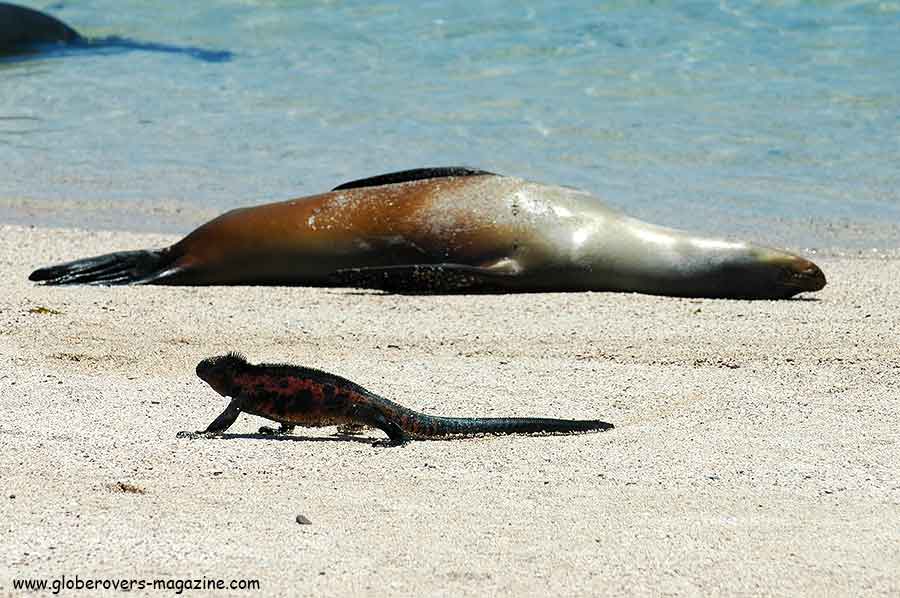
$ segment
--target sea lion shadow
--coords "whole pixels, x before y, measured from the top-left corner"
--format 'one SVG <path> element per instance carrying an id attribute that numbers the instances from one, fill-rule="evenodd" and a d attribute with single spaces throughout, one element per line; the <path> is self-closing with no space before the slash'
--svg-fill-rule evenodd
<path id="1" fill-rule="evenodd" d="M 562 294 L 592 293 L 600 295 L 611 294 L 643 294 L 629 291 L 581 291 L 564 289 L 548 291 L 540 290 L 529 290 L 517 291 L 489 289 L 474 289 L 438 292 L 437 291 L 409 290 L 393 290 L 331 287 L 328 292 L 334 295 L 361 296 L 433 296 L 437 297 L 456 296 L 486 296 L 509 295 Z M 740 301 L 772 301 L 772 298 L 693 297 L 692 297 L 650 294 L 647 296 L 671 299 L 698 299 L 727 302 Z M 811 302 L 821 302 L 819 297 L 795 296 L 782 299 L 776 301 Z"/>
<path id="2" fill-rule="evenodd" d="M 350 287 L 330 287 L 330 294 L 356 296 L 401 296 L 424 297 L 473 296 L 527 295 L 570 293 L 589 292 L 593 291 L 577 291 L 565 289 L 547 291 L 526 289 L 520 290 L 498 289 L 471 289 L 438 291 L 434 290 L 410 289 L 396 290 L 356 288 Z"/>
<path id="3" fill-rule="evenodd" d="M 396 293 L 389 293 L 379 290 L 353 289 L 331 288 L 326 292 L 331 295 L 366 296 L 373 296 L 390 295 Z"/>
<path id="4" fill-rule="evenodd" d="M 818 302 L 822 300 L 816 297 L 798 296 L 791 296 L 793 297 L 777 298 L 756 297 L 742 298 L 717 297 L 709 298 L 700 298 L 703 299 L 724 302 L 737 301 L 764 302 L 765 301 L 792 302 Z"/>
<path id="5" fill-rule="evenodd" d="M 104 55 L 114 55 L 137 51 L 141 51 L 184 55 L 197 60 L 212 63 L 222 63 L 231 61 L 235 56 L 232 52 L 225 50 L 213 50 L 192 46 L 182 46 L 134 40 L 118 36 L 107 36 L 109 37 L 82 39 L 65 44 L 55 43 L 43 43 L 33 44 L 0 53 L 0 63 L 9 62 L 18 62 L 39 59 L 65 57 L 86 52 Z"/>
<path id="6" fill-rule="evenodd" d="M 193 46 L 182 46 L 151 42 L 144 42 L 116 36 L 109 36 L 102 38 L 91 38 L 80 44 L 75 44 L 72 48 L 94 49 L 104 53 L 124 53 L 132 51 L 142 51 L 162 53 L 179 54 L 206 62 L 215 63 L 229 62 L 235 57 L 231 51 L 223 50 L 214 50 Z"/>

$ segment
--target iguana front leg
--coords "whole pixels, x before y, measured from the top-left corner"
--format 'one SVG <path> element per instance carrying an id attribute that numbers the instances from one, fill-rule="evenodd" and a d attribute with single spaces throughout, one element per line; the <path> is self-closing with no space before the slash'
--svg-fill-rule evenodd
<path id="1" fill-rule="evenodd" d="M 239 396 L 231 400 L 223 412 L 210 423 L 204 431 L 191 432 L 187 431 L 177 432 L 176 437 L 181 438 L 189 438 L 194 439 L 199 438 L 219 436 L 225 431 L 234 423 L 241 412 L 241 406 L 244 402 L 242 397 Z"/>

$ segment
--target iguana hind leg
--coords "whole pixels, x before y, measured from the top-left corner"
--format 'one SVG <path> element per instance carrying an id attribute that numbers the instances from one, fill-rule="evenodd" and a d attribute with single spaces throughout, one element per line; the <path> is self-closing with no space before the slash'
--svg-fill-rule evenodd
<path id="1" fill-rule="evenodd" d="M 296 425 L 290 424 L 281 423 L 278 429 L 272 428 L 274 427 L 264 426 L 260 427 L 258 431 L 259 434 L 275 436 L 287 435 L 292 433 Z"/>
<path id="2" fill-rule="evenodd" d="M 361 435 L 367 426 L 361 424 L 357 424 L 342 424 L 337 426 L 337 435 L 344 436 L 357 436 Z"/>

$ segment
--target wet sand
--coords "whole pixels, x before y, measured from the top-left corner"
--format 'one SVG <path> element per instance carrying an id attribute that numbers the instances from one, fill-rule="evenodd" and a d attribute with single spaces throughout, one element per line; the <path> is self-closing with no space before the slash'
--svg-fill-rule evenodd
<path id="1" fill-rule="evenodd" d="M 5 539 L 0 545 L 0 595 L 14 595 L 13 578 L 24 578 L 259 579 L 262 591 L 214 592 L 209 595 L 562 595 L 898 595 L 900 587 L 900 259 L 831 256 L 816 258 L 830 279 L 825 291 L 788 301 L 695 300 L 603 293 L 438 297 L 402 297 L 350 290 L 291 288 L 40 287 L 25 280 L 36 266 L 108 251 L 168 244 L 173 236 L 0 225 L 0 502 Z M 611 432 L 564 437 L 504 437 L 413 443 L 401 448 L 372 447 L 381 432 L 340 439 L 332 429 L 300 430 L 291 438 L 264 438 L 254 433 L 264 420 L 242 414 L 225 440 L 177 440 L 176 431 L 205 428 L 226 403 L 192 373 L 201 357 L 239 349 L 252 361 L 292 362 L 333 371 L 414 409 L 451 416 L 537 416 L 604 419 L 618 426 Z M 298 525 L 299 513 L 313 523 Z"/>

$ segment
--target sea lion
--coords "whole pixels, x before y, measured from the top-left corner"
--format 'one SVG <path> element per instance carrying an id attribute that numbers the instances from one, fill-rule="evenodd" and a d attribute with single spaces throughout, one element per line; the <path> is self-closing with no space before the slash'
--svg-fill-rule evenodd
<path id="1" fill-rule="evenodd" d="M 591 194 L 571 188 L 546 185 L 478 170 L 456 167 L 404 171 L 346 183 L 329 192 L 283 202 L 233 210 L 211 220 L 168 248 L 114 253 L 35 270 L 29 279 L 50 284 L 161 284 L 182 285 L 255 284 L 364 287 L 411 293 L 585 291 L 624 291 L 676 296 L 734 298 L 786 298 L 805 291 L 819 291 L 826 283 L 822 270 L 805 258 L 747 243 L 710 239 L 642 222 L 608 207 Z"/>
<path id="2" fill-rule="evenodd" d="M 90 49 L 106 51 L 143 51 L 184 54 L 196 59 L 208 62 L 228 62 L 233 56 L 230 51 L 211 50 L 190 46 L 180 46 L 150 42 L 144 42 L 116 36 L 110 36 L 95 38 L 86 38 L 60 20 L 39 11 L 18 5 L 0 2 L 0 56 L 9 55 L 25 55 L 47 49 L 48 46 L 81 49 Z"/>
<path id="3" fill-rule="evenodd" d="M 80 34 L 64 23 L 53 17 L 33 9 L 8 3 L 0 3 L 0 54 L 19 51 L 38 44 L 70 44 L 84 41 Z"/>

